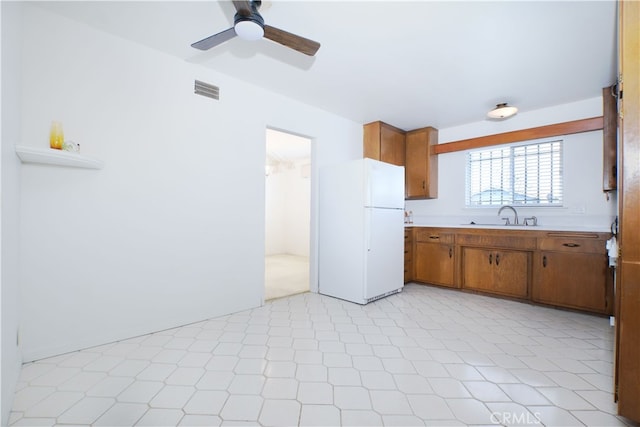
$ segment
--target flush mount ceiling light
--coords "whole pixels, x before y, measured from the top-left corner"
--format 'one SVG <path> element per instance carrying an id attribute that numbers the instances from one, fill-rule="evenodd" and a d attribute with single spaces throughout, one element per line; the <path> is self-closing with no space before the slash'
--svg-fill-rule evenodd
<path id="1" fill-rule="evenodd" d="M 501 103 L 496 105 L 496 107 L 488 112 L 487 115 L 489 118 L 496 119 L 502 119 L 510 117 L 516 114 L 518 110 L 517 108 L 512 106 L 508 106 L 507 103 Z"/>

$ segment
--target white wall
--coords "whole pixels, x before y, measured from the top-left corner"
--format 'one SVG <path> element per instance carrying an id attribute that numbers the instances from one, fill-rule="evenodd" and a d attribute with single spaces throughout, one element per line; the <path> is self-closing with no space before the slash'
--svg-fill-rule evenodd
<path id="1" fill-rule="evenodd" d="M 266 255 L 283 254 L 289 254 L 301 256 L 309 256 L 310 194 L 310 177 L 303 177 L 303 168 L 311 162 L 307 159 L 302 161 L 295 162 L 292 169 L 286 169 L 269 175 L 266 179 Z"/>
<path id="2" fill-rule="evenodd" d="M 197 66 L 100 32 L 29 5 L 25 7 L 23 74 L 23 144 L 46 147 L 50 120 L 62 120 L 66 137 L 80 143 L 84 154 L 105 160 L 104 170 L 86 170 L 22 164 L 21 283 L 23 295 L 23 352 L 26 361 L 192 322 L 257 306 L 263 303 L 265 236 L 264 193 L 264 137 L 267 126 L 313 137 L 314 177 L 324 164 L 361 157 L 362 125 Z M 221 86 L 220 102 L 193 95 L 195 78 Z M 317 258 L 316 187 L 312 188 L 312 260 Z M 317 268 L 310 271 L 317 287 Z"/>
<path id="3" fill-rule="evenodd" d="M 15 144 L 20 142 L 20 96 L 21 82 L 20 67 L 21 47 L 19 42 L 21 35 L 22 14 L 20 5 L 12 2 L 0 2 L 2 52 L 1 59 L 1 147 L 0 155 L 1 161 L 0 187 L 1 201 L 0 249 L 1 259 L 0 267 L 1 275 L 0 311 L 1 337 L 1 368 L 0 373 L 1 387 L 0 391 L 1 411 L 0 425 L 7 425 L 15 387 L 19 377 L 21 361 L 20 349 L 17 343 L 20 315 L 20 297 L 18 277 L 19 218 L 19 172 L 20 164 L 14 149 Z"/>
<path id="4" fill-rule="evenodd" d="M 561 137 L 564 141 L 564 207 L 528 208 L 518 208 L 519 217 L 536 215 L 542 225 L 564 225 L 597 227 L 607 231 L 615 215 L 617 201 L 614 193 L 608 201 L 602 190 L 603 135 L 601 130 Z M 439 155 L 438 199 L 431 200 L 406 201 L 406 210 L 413 210 L 415 223 L 439 225 L 460 225 L 479 218 L 498 219 L 496 208 L 465 208 L 465 201 L 464 197 L 466 152 L 456 152 Z M 600 96 L 582 101 L 534 111 L 521 113 L 507 120 L 498 122 L 487 120 L 456 127 L 439 130 L 439 144 L 464 139 L 563 122 L 600 116 L 602 115 L 602 100 Z M 547 138 L 552 141 L 558 138 Z"/>

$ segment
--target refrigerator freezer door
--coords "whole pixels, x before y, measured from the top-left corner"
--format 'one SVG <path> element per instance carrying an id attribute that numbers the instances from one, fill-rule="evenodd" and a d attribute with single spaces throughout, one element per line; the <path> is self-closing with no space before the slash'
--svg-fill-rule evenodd
<path id="1" fill-rule="evenodd" d="M 365 270 L 365 284 L 364 297 L 365 301 L 402 289 L 404 285 L 404 250 L 403 211 L 396 209 L 386 209 L 366 208 L 365 213 L 365 243 L 366 247 Z"/>
<path id="2" fill-rule="evenodd" d="M 400 209 L 404 209 L 405 175 L 404 167 L 390 164 L 366 158 L 364 159 L 365 201 L 365 207 L 393 208 Z"/>

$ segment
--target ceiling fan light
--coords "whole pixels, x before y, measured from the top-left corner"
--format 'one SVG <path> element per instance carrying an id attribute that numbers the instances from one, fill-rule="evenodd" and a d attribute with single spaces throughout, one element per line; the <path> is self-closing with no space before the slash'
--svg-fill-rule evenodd
<path id="1" fill-rule="evenodd" d="M 501 103 L 497 104 L 495 108 L 491 110 L 487 113 L 487 117 L 494 119 L 504 119 L 512 116 L 516 114 L 518 110 L 517 108 L 512 106 L 508 106 L 507 103 Z"/>
<path id="2" fill-rule="evenodd" d="M 252 20 L 241 20 L 243 21 L 236 22 L 234 27 L 237 35 L 239 37 L 242 39 L 251 41 L 261 39 L 264 34 L 264 29 L 259 23 Z"/>

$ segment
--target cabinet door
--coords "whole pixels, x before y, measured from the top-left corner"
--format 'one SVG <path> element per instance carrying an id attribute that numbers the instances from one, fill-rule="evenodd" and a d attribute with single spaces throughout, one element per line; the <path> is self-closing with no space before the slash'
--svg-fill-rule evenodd
<path id="1" fill-rule="evenodd" d="M 527 296 L 529 263 L 530 252 L 495 249 L 483 249 L 464 247 L 463 252 L 463 287 L 471 289 L 497 294 L 523 298 Z"/>
<path id="2" fill-rule="evenodd" d="M 616 99 L 611 95 L 616 88 L 616 84 L 610 87 L 603 88 L 603 181 L 603 192 L 615 191 L 617 188 L 617 122 L 618 121 Z"/>
<path id="3" fill-rule="evenodd" d="M 413 231 L 409 228 L 405 228 L 404 241 L 404 279 L 405 283 L 409 282 L 413 280 Z"/>
<path id="4" fill-rule="evenodd" d="M 582 309 L 603 313 L 610 313 L 612 308 L 608 283 L 608 260 L 605 255 L 589 253 L 573 253 L 542 251 L 536 255 L 536 259 L 534 263 L 534 275 L 532 297 L 534 301 L 567 307 Z"/>
<path id="5" fill-rule="evenodd" d="M 490 292 L 493 290 L 493 276 L 492 278 L 494 258 L 493 251 L 477 248 L 464 247 L 462 250 L 462 284 L 463 288 L 471 289 Z"/>
<path id="6" fill-rule="evenodd" d="M 380 121 L 377 121 L 363 125 L 363 153 L 364 157 L 373 159 L 401 166 L 405 166 L 405 132 L 399 129 Z"/>
<path id="7" fill-rule="evenodd" d="M 437 143 L 438 134 L 436 128 L 424 128 L 406 133 L 406 157 L 405 161 L 406 191 L 406 199 L 416 199 L 437 198 L 437 155 L 431 154 L 431 146 Z"/>
<path id="8" fill-rule="evenodd" d="M 528 294 L 528 278 L 530 253 L 522 251 L 500 250 L 494 252 L 494 267 L 493 272 L 494 292 L 510 296 L 525 298 Z"/>
<path id="9" fill-rule="evenodd" d="M 621 251 L 618 266 L 616 325 L 616 388 L 619 414 L 640 423 L 640 339 L 640 242 L 640 166 L 640 61 L 638 61 L 638 48 L 640 44 L 640 2 L 632 1 L 621 1 L 619 10 L 620 46 L 619 56 L 624 95 L 621 100 L 621 110 L 624 114 L 624 120 L 621 120 L 619 133 L 621 154 L 620 175 L 620 187 L 618 195 L 620 218 L 620 237 L 619 242 Z"/>
<path id="10" fill-rule="evenodd" d="M 454 281 L 454 246 L 436 243 L 416 242 L 415 247 L 416 252 L 414 258 L 415 280 L 426 283 L 452 287 L 456 287 Z"/>
<path id="11" fill-rule="evenodd" d="M 405 174 L 406 198 L 414 198 L 425 197 L 427 192 L 427 164 L 428 146 L 423 140 L 419 134 L 410 132 L 406 138 L 406 162 Z"/>
<path id="12" fill-rule="evenodd" d="M 390 126 L 382 124 L 381 128 L 380 139 L 380 160 L 384 162 L 396 165 L 403 166 L 405 165 L 405 136 L 404 132 Z"/>

